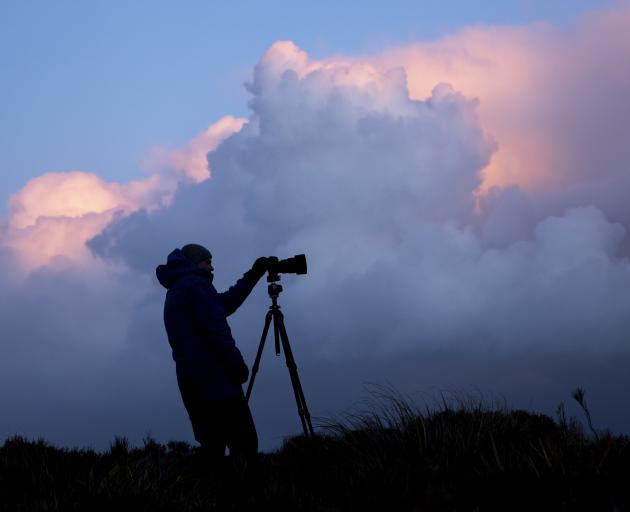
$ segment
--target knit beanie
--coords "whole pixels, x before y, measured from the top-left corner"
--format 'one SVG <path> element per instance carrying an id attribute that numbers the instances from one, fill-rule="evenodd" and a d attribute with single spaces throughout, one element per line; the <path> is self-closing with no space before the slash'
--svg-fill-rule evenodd
<path id="1" fill-rule="evenodd" d="M 197 244 L 187 244 L 181 248 L 181 252 L 189 259 L 194 263 L 197 264 L 205 260 L 212 258 L 212 256 L 209 250 L 202 246 Z"/>

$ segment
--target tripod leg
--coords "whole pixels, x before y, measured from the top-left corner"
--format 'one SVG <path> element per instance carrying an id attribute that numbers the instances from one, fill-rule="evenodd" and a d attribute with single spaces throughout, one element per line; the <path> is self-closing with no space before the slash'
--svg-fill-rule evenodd
<path id="1" fill-rule="evenodd" d="M 274 324 L 278 326 L 286 361 L 290 376 L 299 414 L 301 421 L 305 437 L 314 436 L 314 430 L 312 426 L 310 414 L 308 409 L 299 377 L 296 364 L 292 352 L 284 323 L 284 318 L 281 311 L 274 312 Z"/>
<path id="2" fill-rule="evenodd" d="M 251 374 L 246 393 L 246 400 L 249 401 L 255 378 L 258 371 L 261 358 L 264 346 L 270 325 L 272 318 L 272 314 L 269 310 L 266 315 L 265 320 L 264 326 L 255 361 L 253 365 L 251 370 Z"/>
<path id="3" fill-rule="evenodd" d="M 274 311 L 274 319 L 273 326 L 274 332 L 275 348 L 275 352 L 276 356 L 280 356 L 280 344 L 279 329 L 278 324 L 275 320 L 275 314 L 276 311 L 281 314 L 282 314 L 279 310 L 279 309 L 272 308 L 272 311 Z"/>

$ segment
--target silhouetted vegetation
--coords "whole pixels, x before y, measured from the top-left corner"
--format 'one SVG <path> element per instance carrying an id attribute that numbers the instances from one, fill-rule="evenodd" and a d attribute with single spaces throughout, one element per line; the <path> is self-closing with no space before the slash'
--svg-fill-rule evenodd
<path id="1" fill-rule="evenodd" d="M 630 510 L 630 438 L 594 430 L 583 392 L 578 389 L 573 395 L 585 411 L 591 431 L 587 435 L 577 421 L 567 418 L 561 405 L 555 421 L 547 416 L 478 403 L 443 404 L 436 410 L 419 410 L 397 397 L 378 400 L 372 410 L 320 425 L 320 435 L 314 438 L 295 437 L 287 440 L 280 451 L 261 455 L 257 461 L 227 460 L 221 467 L 209 468 L 196 449 L 180 441 L 162 445 L 147 437 L 143 448 L 132 448 L 124 438 L 116 438 L 106 453 L 55 448 L 42 440 L 30 441 L 17 436 L 7 439 L 0 450 L 0 511 L 44 510 L 114 510 L 118 508 L 153 511 L 271 510 L 276 511 L 475 511 L 494 510 L 615 511 Z"/>

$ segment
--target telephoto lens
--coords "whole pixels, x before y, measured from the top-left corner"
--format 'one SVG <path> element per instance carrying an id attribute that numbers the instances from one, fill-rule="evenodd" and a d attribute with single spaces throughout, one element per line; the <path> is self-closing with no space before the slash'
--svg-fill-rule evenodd
<path id="1" fill-rule="evenodd" d="M 302 275 L 307 273 L 307 265 L 306 258 L 304 254 L 300 254 L 287 259 L 279 260 L 270 268 L 269 272 L 278 274 L 283 273 L 289 273 Z"/>

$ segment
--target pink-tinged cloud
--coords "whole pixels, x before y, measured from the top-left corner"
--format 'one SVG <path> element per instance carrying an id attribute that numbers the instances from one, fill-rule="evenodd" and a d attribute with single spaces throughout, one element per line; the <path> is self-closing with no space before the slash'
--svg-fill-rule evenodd
<path id="1" fill-rule="evenodd" d="M 574 28 L 563 30 L 543 23 L 522 27 L 473 27 L 436 41 L 390 50 L 366 59 L 384 69 L 400 66 L 406 70 L 411 97 L 425 99 L 438 82 L 447 82 L 468 97 L 479 99 L 478 111 L 482 125 L 497 141 L 498 149 L 485 172 L 484 188 L 514 184 L 530 189 L 563 187 L 581 180 L 597 179 L 629 171 L 620 167 L 620 163 L 630 161 L 630 146 L 626 141 L 630 128 L 630 103 L 626 94 L 630 89 L 630 6 L 625 5 L 584 16 Z"/>
<path id="2" fill-rule="evenodd" d="M 171 150 L 161 147 L 155 147 L 143 158 L 142 167 L 150 172 L 155 173 L 174 175 L 178 176 L 180 180 L 198 183 L 210 177 L 210 170 L 207 159 L 208 152 L 213 150 L 225 139 L 234 133 L 239 131 L 247 121 L 244 119 L 231 116 L 225 116 L 210 126 L 203 132 L 190 141 L 184 148 Z"/>
<path id="3" fill-rule="evenodd" d="M 61 217 L 78 218 L 91 213 L 101 213 L 116 208 L 127 210 L 132 210 L 135 206 L 135 201 L 126 195 L 124 186 L 113 183 L 107 183 L 95 174 L 75 171 L 60 173 L 47 173 L 31 180 L 19 191 L 10 198 L 9 205 L 10 213 L 9 226 L 15 229 L 23 229 L 36 224 L 39 219 Z"/>
<path id="4" fill-rule="evenodd" d="M 99 232 L 110 222 L 116 212 L 128 214 L 155 199 L 153 192 L 158 192 L 160 188 L 159 180 L 152 178 L 127 184 L 108 183 L 92 173 L 75 171 L 62 173 L 47 173 L 31 180 L 19 191 L 12 196 L 9 203 L 9 216 L 6 229 L 2 238 L 2 245 L 13 250 L 25 269 L 32 269 L 50 262 L 56 258 L 64 258 L 75 262 L 88 260 L 90 255 L 85 245 L 86 241 Z"/>
<path id="5" fill-rule="evenodd" d="M 170 151 L 154 149 L 146 163 L 152 174 L 147 178 L 122 184 L 105 181 L 93 173 L 77 171 L 69 172 L 50 172 L 33 179 L 11 197 L 9 203 L 9 215 L 0 234 L 0 245 L 12 251 L 23 270 L 28 271 L 55 261 L 60 265 L 64 262 L 85 263 L 92 261 L 91 254 L 85 243 L 104 229 L 116 215 L 123 216 L 143 208 L 151 211 L 169 204 L 179 182 L 190 181 L 197 183 L 210 176 L 206 154 L 228 136 L 240 130 L 245 121 L 228 116 L 209 126 L 207 130 L 195 138 L 183 149 Z"/>

